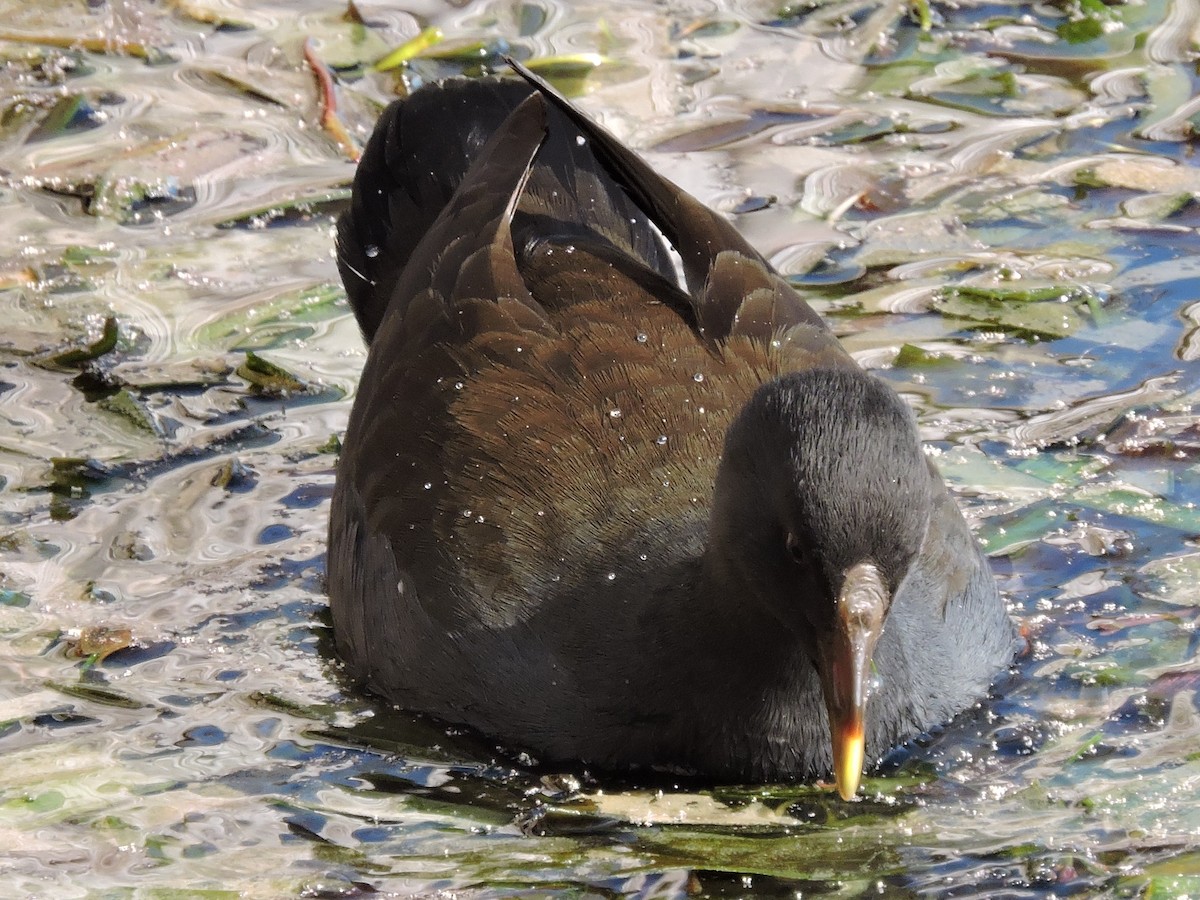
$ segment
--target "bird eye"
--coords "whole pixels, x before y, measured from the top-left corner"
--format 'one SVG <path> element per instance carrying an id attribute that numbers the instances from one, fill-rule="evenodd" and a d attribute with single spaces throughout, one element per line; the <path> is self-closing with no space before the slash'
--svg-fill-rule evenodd
<path id="1" fill-rule="evenodd" d="M 808 555 L 806 549 L 795 534 L 789 532 L 786 539 L 786 549 L 792 560 L 799 565 L 805 565 L 808 561 Z"/>

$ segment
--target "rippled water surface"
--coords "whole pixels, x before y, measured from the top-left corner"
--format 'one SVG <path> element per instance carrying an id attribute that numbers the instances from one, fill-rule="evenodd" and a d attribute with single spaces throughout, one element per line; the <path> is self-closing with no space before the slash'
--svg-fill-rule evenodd
<path id="1" fill-rule="evenodd" d="M 1200 734 L 1196 624 L 1200 582 L 1197 368 L 1200 346 L 1197 53 L 1200 7 L 1195 1 L 923 4 L 862 2 L 488 2 L 362 3 L 195 0 L 0 3 L 0 881 L 5 896 L 355 896 L 358 892 L 666 896 L 1200 894 Z M 494 67 L 502 51 L 528 58 L 670 176 L 730 216 L 830 320 L 861 361 L 895 383 L 916 405 L 931 449 L 972 516 L 1030 646 L 990 703 L 885 760 L 860 802 L 845 804 L 825 789 L 790 786 L 709 791 L 557 777 L 487 745 L 352 696 L 330 660 L 322 586 L 325 521 L 338 444 L 364 353 L 332 264 L 332 220 L 344 203 L 355 156 L 383 102 L 424 80 Z M 404 59 L 384 72 L 371 67 L 401 45 Z"/>

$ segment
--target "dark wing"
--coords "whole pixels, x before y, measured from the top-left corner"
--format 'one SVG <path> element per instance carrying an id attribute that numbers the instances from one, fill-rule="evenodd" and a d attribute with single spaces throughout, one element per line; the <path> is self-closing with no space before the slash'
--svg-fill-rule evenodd
<path id="1" fill-rule="evenodd" d="M 453 313 L 464 317 L 471 300 L 486 299 L 503 306 L 506 300 L 518 301 L 538 321 L 543 313 L 530 295 L 515 260 L 510 223 L 531 171 L 532 162 L 546 135 L 546 104 L 536 93 L 525 99 L 502 123 L 483 146 L 452 197 L 418 243 L 392 291 L 392 302 L 384 316 L 410 316 L 412 311 L 406 307 L 406 299 L 439 296 Z M 405 328 L 411 338 L 417 337 L 411 324 Z M 470 333 L 468 323 L 464 320 L 464 336 Z"/>
<path id="2" fill-rule="evenodd" d="M 339 271 L 363 335 L 370 344 L 395 295 L 395 289 L 417 247 L 451 199 L 489 137 L 500 129 L 509 115 L 533 93 L 529 86 L 511 79 L 481 78 L 428 86 L 390 105 L 381 115 L 356 172 L 350 208 L 339 220 L 337 246 Z M 660 238 L 644 224 L 644 215 L 618 187 L 562 112 L 549 109 L 550 137 L 543 141 L 512 225 L 518 248 L 551 238 L 565 243 L 575 239 L 605 244 L 665 278 L 672 278 L 673 266 Z"/>
<path id="3" fill-rule="evenodd" d="M 681 257 L 697 331 L 712 346 L 734 335 L 770 342 L 789 329 L 799 328 L 796 338 L 819 352 L 824 362 L 852 363 L 819 317 L 744 239 L 730 222 L 660 175 L 601 126 L 587 118 L 543 80 L 510 58 L 509 65 L 569 118 L 592 145 L 592 150 L 634 202 L 648 215 Z"/>
<path id="4" fill-rule="evenodd" d="M 454 193 L 413 248 L 394 283 L 373 285 L 367 300 L 372 317 L 372 345 L 350 421 L 331 512 L 329 586 L 341 639 L 357 646 L 348 655 L 382 666 L 369 647 L 373 635 L 388 626 L 371 618 L 389 614 L 395 605 L 370 599 L 382 592 L 393 593 L 410 571 L 454 573 L 444 556 L 454 550 L 440 545 L 430 527 L 413 530 L 414 523 L 432 524 L 447 510 L 446 475 L 443 448 L 457 428 L 447 409 L 478 367 L 519 354 L 530 341 L 551 330 L 516 268 L 509 224 L 546 131 L 546 105 L 538 95 L 529 95 L 488 137 Z M 362 249 L 346 247 L 345 240 L 365 232 L 357 226 L 341 230 L 343 260 Z M 370 172 L 380 164 L 374 156 L 390 148 L 374 141 L 365 159 Z M 381 186 L 366 182 L 355 189 L 372 195 Z"/>
<path id="5" fill-rule="evenodd" d="M 363 157 L 352 206 L 339 225 L 339 260 L 352 304 L 371 346 L 342 455 L 331 515 L 329 581 L 339 639 L 359 646 L 346 656 L 387 668 L 386 648 L 368 649 L 374 636 L 399 627 L 379 618 L 399 615 L 396 604 L 377 599 L 412 578 L 420 609 L 444 631 L 510 622 L 531 614 L 539 580 L 550 590 L 560 572 L 527 560 L 556 561 L 564 578 L 597 561 L 595 546 L 625 546 L 638 532 L 659 529 L 659 540 L 689 545 L 703 533 L 705 509 L 692 498 L 708 497 L 727 424 L 759 384 L 794 368 L 852 363 L 819 319 L 728 223 L 653 171 L 555 94 L 512 81 L 481 80 L 424 89 L 385 113 Z M 682 290 L 649 218 L 684 258 L 689 294 Z"/>
<path id="6" fill-rule="evenodd" d="M 505 105 L 476 102 L 464 110 L 463 93 L 451 90 L 431 97 L 420 92 L 407 100 L 394 102 L 383 114 L 366 149 L 356 175 L 351 207 L 339 221 L 338 264 L 352 306 L 368 344 L 390 311 L 404 316 L 411 301 L 431 286 L 435 270 L 443 273 L 437 285 L 443 297 L 451 268 L 495 237 L 495 219 L 506 212 L 508 219 L 528 175 L 531 158 L 545 137 L 545 104 L 532 104 L 519 115 Z M 464 243 L 455 232 L 465 221 L 474 226 Z M 475 172 L 475 183 L 468 191 L 460 190 L 470 171 Z"/>

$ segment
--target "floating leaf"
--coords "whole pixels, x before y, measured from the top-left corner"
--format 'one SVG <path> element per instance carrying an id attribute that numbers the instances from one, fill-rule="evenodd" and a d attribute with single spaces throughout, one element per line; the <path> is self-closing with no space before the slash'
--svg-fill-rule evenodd
<path id="1" fill-rule="evenodd" d="M 1101 0 L 1071 0 L 1069 19 L 1058 24 L 1055 30 L 1059 37 L 1071 44 L 1083 44 L 1101 38 L 1109 32 L 1118 30 L 1124 25 L 1118 3 L 1111 6 Z"/>
<path id="2" fill-rule="evenodd" d="M 1103 732 L 1095 732 L 1086 740 L 1079 747 L 1067 760 L 1068 763 L 1076 762 L 1089 756 L 1092 750 L 1098 746 L 1103 741 L 1104 737 Z"/>
<path id="3" fill-rule="evenodd" d="M 699 127 L 691 128 L 685 132 L 667 137 L 654 144 L 653 148 L 656 152 L 675 153 L 715 149 L 746 139 L 778 125 L 814 118 L 813 113 L 763 109 L 751 109 L 748 113 L 714 121 L 706 121 Z"/>
<path id="4" fill-rule="evenodd" d="M 1086 43 L 1100 37 L 1104 34 L 1104 23 L 1094 17 L 1085 17 L 1077 20 L 1060 23 L 1056 30 L 1059 37 L 1068 42 L 1074 44 Z"/>
<path id="5" fill-rule="evenodd" d="M 1196 589 L 1200 581 L 1200 553 L 1188 553 L 1150 561 L 1139 570 L 1139 575 L 1151 580 L 1153 587 L 1142 592 L 1160 601 L 1183 606 L 1200 606 L 1200 592 Z"/>
<path id="6" fill-rule="evenodd" d="M 1135 457 L 1158 457 L 1172 459 L 1200 456 L 1200 423 L 1194 415 L 1186 413 L 1170 414 L 1159 409 L 1149 414 L 1123 418 L 1105 431 L 1104 448 L 1111 453 Z"/>
<path id="7" fill-rule="evenodd" d="M 269 300 L 258 301 L 251 307 L 243 307 L 202 327 L 196 334 L 196 341 L 204 346 L 219 345 L 233 349 L 256 350 L 280 343 L 280 335 L 295 331 L 299 325 L 331 319 L 344 313 L 344 291 L 339 284 L 327 283 L 284 293 Z"/>
<path id="8" fill-rule="evenodd" d="M 1122 212 L 1128 217 L 1152 221 L 1158 221 L 1175 215 L 1193 202 L 1195 197 L 1189 192 L 1177 192 L 1175 193 L 1154 193 L 1146 194 L 1123 201 L 1121 205 Z"/>
<path id="9" fill-rule="evenodd" d="M 252 485 L 254 481 L 253 472 L 235 457 L 231 457 L 220 464 L 210 480 L 212 486 L 225 490 L 233 490 L 241 485 Z"/>
<path id="10" fill-rule="evenodd" d="M 224 180 L 244 179 L 257 168 L 252 160 L 267 147 L 266 138 L 248 131 L 192 127 L 153 141 L 140 143 L 117 151 L 95 154 L 76 162 L 46 165 L 33 171 L 46 190 L 82 198 L 87 214 L 134 225 L 160 221 L 163 216 L 175 214 L 191 208 L 197 201 L 196 183 L 214 184 Z"/>
<path id="11" fill-rule="evenodd" d="M 444 35 L 440 28 L 430 26 L 418 34 L 390 52 L 371 67 L 375 70 L 382 72 L 391 70 L 400 67 L 418 55 L 444 40 Z"/>
<path id="12" fill-rule="evenodd" d="M 1076 184 L 1093 187 L 1116 187 L 1149 193 L 1192 194 L 1200 192 L 1200 173 L 1194 169 L 1177 165 L 1158 157 L 1123 155 L 1080 168 L 1073 173 Z"/>
<path id="13" fill-rule="evenodd" d="M 0 588 L 0 605 L 16 608 L 27 608 L 30 604 L 32 598 L 25 592 L 8 589 Z"/>
<path id="14" fill-rule="evenodd" d="M 313 721 L 325 723 L 330 723 L 334 720 L 339 709 L 336 705 L 326 704 L 303 704 L 269 692 L 255 691 L 247 695 L 247 700 L 256 706 L 275 712 L 280 712 Z"/>
<path id="15" fill-rule="evenodd" d="M 126 224 L 139 225 L 191 209 L 197 201 L 196 189 L 173 176 L 165 176 L 153 182 L 117 173 L 115 177 L 103 176 L 95 182 L 95 190 L 85 208 L 89 215 L 114 218 Z"/>
<path id="16" fill-rule="evenodd" d="M 736 20 L 730 19 L 702 19 L 694 22 L 682 28 L 679 33 L 679 38 L 683 39 L 696 38 L 700 39 L 722 37 L 729 35 L 737 31 L 740 26 Z"/>
<path id="17" fill-rule="evenodd" d="M 81 348 L 74 348 L 53 353 L 35 360 L 38 364 L 48 368 L 65 368 L 76 367 L 105 355 L 115 349 L 119 336 L 117 319 L 111 315 L 105 318 L 101 335 L 97 340 Z"/>
<path id="18" fill-rule="evenodd" d="M 902 345 L 894 361 L 893 365 L 898 368 L 926 368 L 934 366 L 940 366 L 953 363 L 954 359 L 951 355 L 941 352 L 926 350 L 916 345 L 907 343 Z"/>
<path id="19" fill-rule="evenodd" d="M 1139 895 L 1144 900 L 1177 900 L 1181 898 L 1194 897 L 1200 895 L 1200 874 L 1175 876 L 1153 876 L 1146 880 Z"/>
<path id="20" fill-rule="evenodd" d="M 132 395 L 127 389 L 121 389 L 117 393 L 97 401 L 97 406 L 107 411 L 120 416 L 137 428 L 152 434 L 159 434 L 160 430 L 154 419 L 139 400 Z"/>
<path id="21" fill-rule="evenodd" d="M 68 684 L 48 683 L 46 686 L 72 698 L 109 707 L 127 709 L 141 709 L 146 708 L 147 704 L 135 700 L 119 692 L 90 684 Z M 122 648 L 116 647 L 108 653 Z"/>
<path id="22" fill-rule="evenodd" d="M 1134 135 L 1145 140 L 1164 141 L 1187 141 L 1196 133 L 1195 113 L 1197 100 L 1187 68 L 1182 65 L 1159 65 L 1150 67 L 1143 76 L 1150 99 L 1139 126 Z M 1193 39 L 1189 37 L 1185 39 L 1188 56 L 1192 51 Z M 1172 30 L 1184 31 L 1186 27 L 1181 23 Z"/>
<path id="23" fill-rule="evenodd" d="M 444 42 L 419 53 L 417 58 L 464 64 L 471 64 L 494 57 L 500 54 L 504 45 L 496 41 L 464 39 Z"/>
<path id="24" fill-rule="evenodd" d="M 109 373 L 121 383 L 142 393 L 168 391 L 176 392 L 194 390 L 228 383 L 228 377 L 233 371 L 233 367 L 221 359 L 193 359 L 166 363 L 124 362 L 114 367 Z"/>
<path id="25" fill-rule="evenodd" d="M 127 648 L 132 642 L 132 632 L 127 628 L 111 628 L 103 626 L 95 626 L 81 630 L 77 635 L 64 637 L 67 655 L 75 658 L 86 657 L 94 662 L 98 662 L 115 652 Z"/>
<path id="26" fill-rule="evenodd" d="M 24 267 L 23 268 L 0 271 L 0 290 L 4 290 L 9 288 L 32 284 L 39 280 L 38 275 L 32 268 Z"/>
<path id="27" fill-rule="evenodd" d="M 51 490 L 75 495 L 86 484 L 99 484 L 108 480 L 116 474 L 112 468 L 94 459 L 83 458 L 55 457 L 50 459 L 51 467 Z"/>
<path id="28" fill-rule="evenodd" d="M 251 228 L 271 227 L 277 224 L 308 220 L 317 215 L 334 215 L 343 209 L 350 197 L 350 187 L 322 190 L 241 212 L 235 216 L 218 222 L 216 228 L 246 227 Z"/>
<path id="29" fill-rule="evenodd" d="M 1050 286 L 1021 288 L 997 287 L 956 286 L 945 289 L 933 299 L 932 304 L 943 315 L 966 320 L 1033 339 L 1057 339 L 1076 331 L 1084 322 L 1079 310 L 1081 303 L 1097 299 L 1091 290 L 1077 286 Z"/>
<path id="30" fill-rule="evenodd" d="M 285 395 L 292 394 L 305 390 L 306 384 L 283 368 L 268 361 L 252 351 L 247 351 L 245 362 L 237 368 L 236 374 L 249 382 L 256 390 L 269 395 Z"/>
<path id="31" fill-rule="evenodd" d="M 82 49 L 95 54 L 124 55 L 142 59 L 155 63 L 165 61 L 167 57 L 163 52 L 136 41 L 126 41 L 110 36 L 100 38 L 84 37 L 78 35 L 26 34 L 9 31 L 0 31 L 0 40 L 16 43 L 37 44 L 65 49 Z"/>
<path id="32" fill-rule="evenodd" d="M 77 133 L 99 127 L 101 123 L 96 116 L 95 111 L 84 96 L 76 94 L 64 97 L 57 101 L 40 123 L 26 138 L 26 143 L 35 143 L 66 135 Z"/>
<path id="33" fill-rule="evenodd" d="M 980 535 L 981 542 L 987 554 L 995 556 L 1010 556 L 1016 554 L 1029 545 L 1039 541 L 1050 532 L 1062 527 L 1063 521 L 1060 512 L 1061 502 L 1056 499 L 1033 504 L 1015 513 L 989 520 L 987 526 Z"/>
<path id="34" fill-rule="evenodd" d="M 116 469 L 93 459 L 56 457 L 50 460 L 51 466 L 49 481 L 45 488 L 52 494 L 50 509 L 52 518 L 57 521 L 69 520 L 78 514 L 80 506 L 91 497 L 92 490 L 105 486 L 113 477 L 122 477 Z"/>
<path id="35" fill-rule="evenodd" d="M 104 261 L 110 261 L 118 257 L 118 253 L 114 250 L 78 245 L 70 245 L 62 252 L 61 261 L 64 265 L 73 266 L 82 266 Z"/>
<path id="36" fill-rule="evenodd" d="M 239 95 L 246 96 L 280 107 L 288 108 L 291 104 L 266 86 L 252 83 L 245 78 L 217 68 L 196 66 L 185 69 L 185 74 L 202 85 L 218 87 L 227 90 L 231 89 Z"/>
<path id="37" fill-rule="evenodd" d="M 1200 534 L 1200 509 L 1173 503 L 1163 498 L 1120 485 L 1108 484 L 1084 484 L 1073 497 L 1075 501 L 1106 512 L 1180 530 L 1190 534 Z"/>
<path id="38" fill-rule="evenodd" d="M 176 13 L 196 22 L 215 26 L 223 30 L 232 31 L 251 30 L 254 26 L 247 21 L 230 17 L 208 7 L 190 0 L 170 0 L 169 5 Z"/>
<path id="39" fill-rule="evenodd" d="M 65 797 L 60 791 L 50 790 L 34 795 L 28 795 L 8 800 L 4 805 L 10 809 L 17 808 L 37 813 L 44 813 L 53 811 L 61 808 L 65 801 Z"/>
<path id="40" fill-rule="evenodd" d="M 1117 663 L 1108 659 L 1098 659 L 1072 663 L 1066 670 L 1067 677 L 1085 686 L 1094 687 L 1121 687 L 1139 683 L 1142 679 L 1141 673 L 1137 670 Z"/>
<path id="41" fill-rule="evenodd" d="M 1151 875 L 1156 877 L 1167 876 L 1191 876 L 1200 877 L 1200 850 L 1190 849 L 1166 859 L 1157 861 L 1145 867 L 1144 874 Z M 1190 893 L 1196 893 L 1200 885 L 1196 885 Z"/>
<path id="42" fill-rule="evenodd" d="M 566 79 L 577 79 L 585 77 L 598 67 L 614 64 L 610 58 L 594 53 L 580 53 L 578 54 L 560 55 L 537 58 L 526 61 L 525 67 L 549 80 Z"/>

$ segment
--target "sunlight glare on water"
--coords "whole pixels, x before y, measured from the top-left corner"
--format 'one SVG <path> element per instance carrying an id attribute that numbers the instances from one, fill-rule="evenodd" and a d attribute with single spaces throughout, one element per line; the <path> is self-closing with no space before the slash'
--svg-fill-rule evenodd
<path id="1" fill-rule="evenodd" d="M 1200 179 L 1190 155 L 1197 120 L 1196 5 L 1185 0 L 1041 5 L 750 1 L 363 3 L 242 1 L 0 3 L 0 704 L 0 880 L 6 896 L 151 896 L 156 888 L 264 896 L 348 896 L 356 892 L 659 896 L 1066 893 L 1200 894 L 1197 617 L 1200 562 L 1197 399 Z M 347 202 L 354 157 L 387 100 L 428 80 L 498 67 L 505 51 L 529 60 L 652 163 L 731 219 L 829 321 L 859 361 L 891 381 L 916 408 L 929 452 L 966 507 L 1027 636 L 1028 650 L 991 698 L 946 728 L 890 753 L 852 805 L 820 786 L 678 787 L 543 772 L 528 758 L 351 694 L 332 661 L 322 585 L 326 519 L 340 437 L 365 354 L 333 265 L 334 218 Z M 328 120 L 306 51 L 334 72 L 337 121 Z M 395 69 L 370 69 L 395 48 L 436 25 Z"/>

